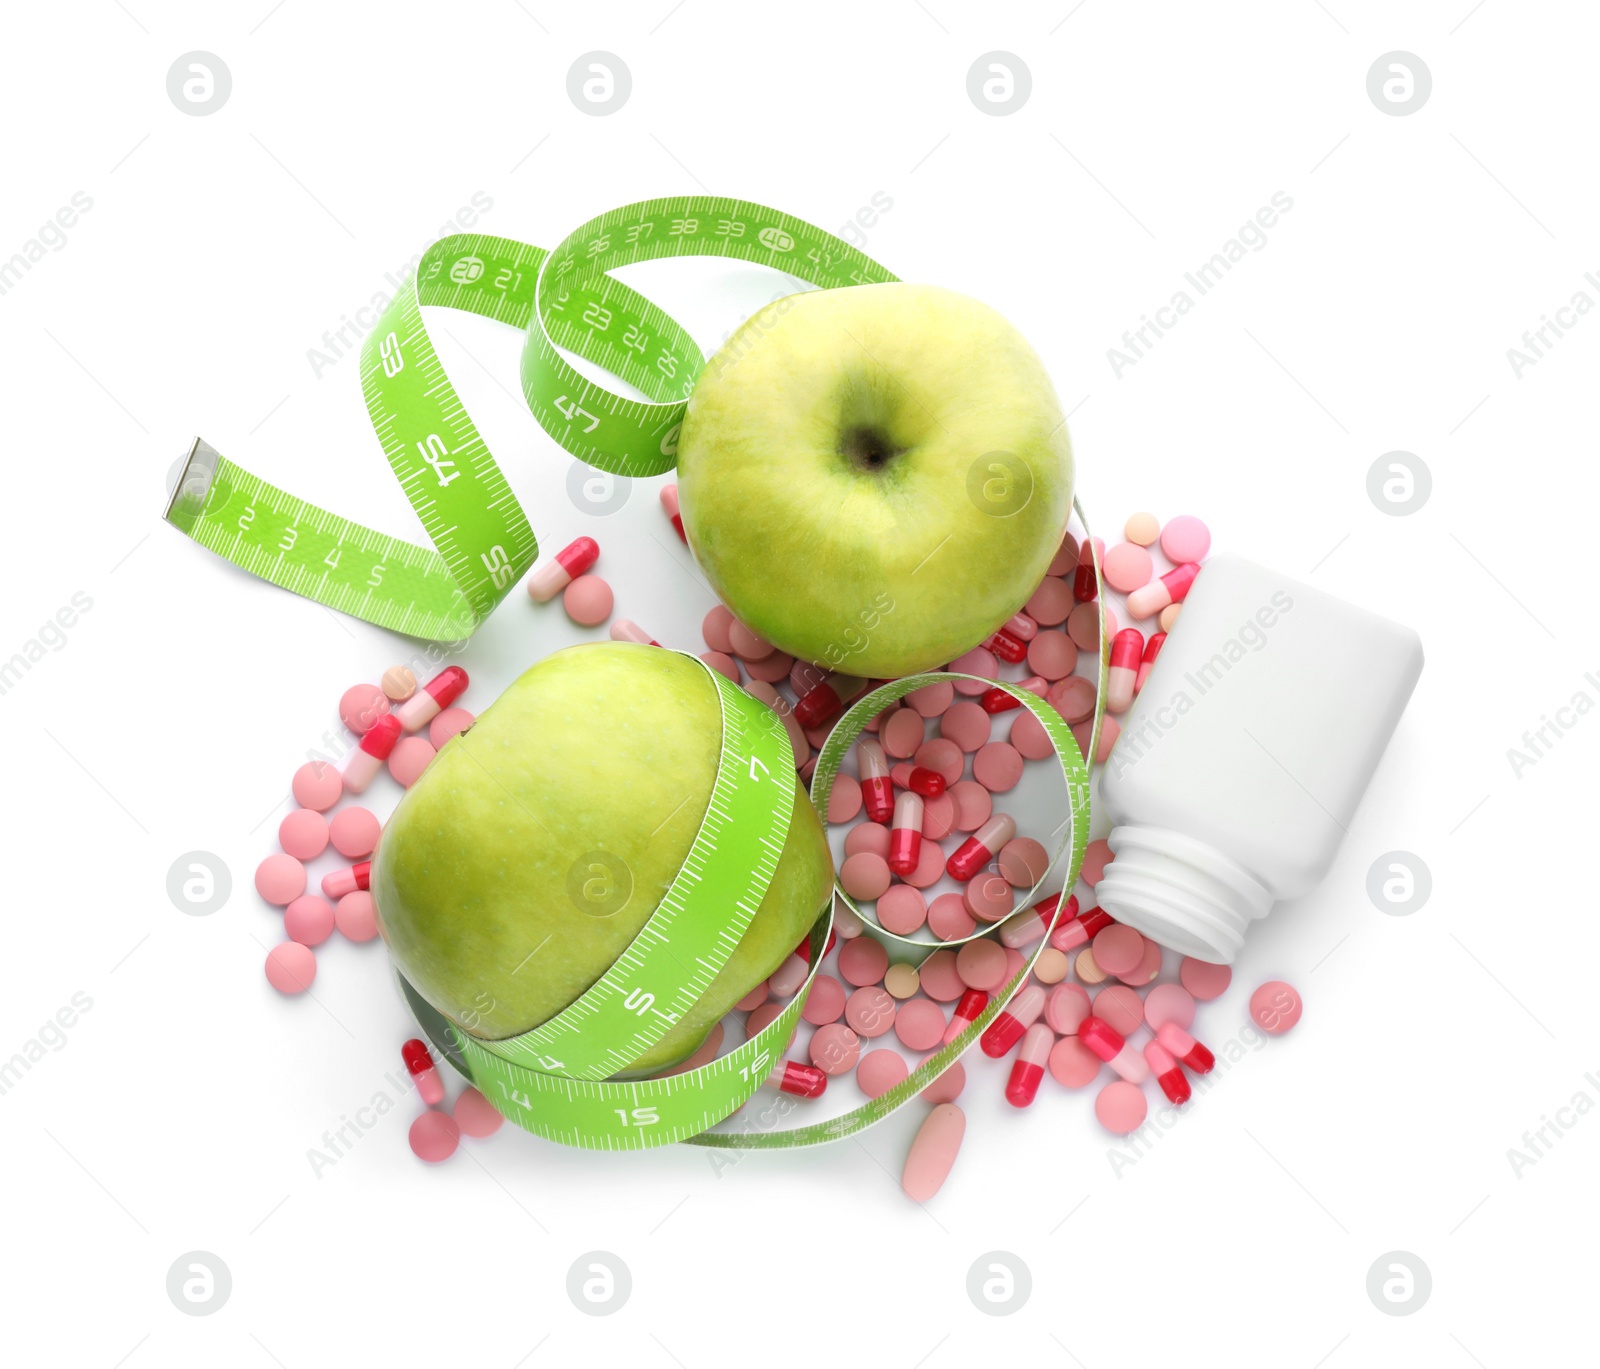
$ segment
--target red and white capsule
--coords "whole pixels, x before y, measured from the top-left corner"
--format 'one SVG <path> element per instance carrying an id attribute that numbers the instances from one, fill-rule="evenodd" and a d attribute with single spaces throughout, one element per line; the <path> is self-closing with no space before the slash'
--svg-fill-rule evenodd
<path id="1" fill-rule="evenodd" d="M 924 804 L 921 796 L 906 789 L 897 795 L 894 805 L 887 864 L 892 872 L 903 876 L 915 872 L 920 860 L 923 839 L 921 833 L 924 817 Z"/>
<path id="2" fill-rule="evenodd" d="M 1137 620 L 1154 616 L 1173 603 L 1181 603 L 1186 597 L 1201 568 L 1198 563 L 1186 562 L 1130 594 L 1126 602 L 1129 615 Z"/>
<path id="3" fill-rule="evenodd" d="M 1079 1024 L 1077 1034 L 1080 1041 L 1124 1079 L 1131 1083 L 1140 1084 L 1149 1076 L 1150 1068 L 1143 1055 L 1128 1044 L 1123 1036 L 1102 1019 L 1091 1014 Z"/>
<path id="4" fill-rule="evenodd" d="M 1044 936 L 1056 914 L 1061 895 L 1055 894 L 1014 915 L 1000 925 L 1000 939 L 1003 945 L 1013 949 L 1021 949 Z M 1075 896 L 1070 896 L 1061 912 L 1062 919 L 1069 920 L 1077 916 L 1078 902 Z"/>
<path id="5" fill-rule="evenodd" d="M 1126 711 L 1131 705 L 1135 696 L 1138 672 L 1145 645 L 1143 635 L 1137 628 L 1127 628 L 1118 632 L 1113 639 L 1110 650 L 1106 711 L 1116 714 Z"/>
<path id="6" fill-rule="evenodd" d="M 828 1076 L 818 1068 L 795 1061 L 781 1061 L 766 1081 L 785 1093 L 807 1098 L 817 1098 L 825 1092 Z"/>
<path id="7" fill-rule="evenodd" d="M 1032 1104 L 1036 1096 L 1055 1038 L 1049 1027 L 1041 1023 L 1036 1023 L 1028 1028 L 1022 1040 L 1022 1046 L 1014 1063 L 1005 1089 L 1006 1100 L 1015 1107 L 1022 1108 Z"/>
<path id="8" fill-rule="evenodd" d="M 803 728 L 815 728 L 830 720 L 844 709 L 845 703 L 859 695 L 866 688 L 867 680 L 835 672 L 825 676 L 798 701 L 794 708 L 794 716 Z"/>
<path id="9" fill-rule="evenodd" d="M 1011 664 L 1021 663 L 1027 657 L 1027 644 L 1002 628 L 990 636 L 982 645 L 1001 660 Z"/>
<path id="10" fill-rule="evenodd" d="M 1045 1007 L 1047 992 L 1043 985 L 1031 981 L 1022 987 L 1004 1009 L 1000 1011 L 980 1039 L 980 1046 L 984 1054 L 992 1058 L 1002 1058 L 1040 1017 Z"/>
<path id="11" fill-rule="evenodd" d="M 363 793 L 387 761 L 402 733 L 401 721 L 393 714 L 389 713 L 379 717 L 361 738 L 357 748 L 347 757 L 342 774 L 343 784 L 346 791 L 353 794 Z"/>
<path id="12" fill-rule="evenodd" d="M 983 867 L 996 858 L 1000 849 L 1016 835 L 1016 823 L 1008 814 L 994 814 L 946 860 L 946 873 L 958 882 L 965 882 L 973 878 Z"/>
<path id="13" fill-rule="evenodd" d="M 872 738 L 863 736 L 857 743 L 857 761 L 864 811 L 871 822 L 886 825 L 893 819 L 895 801 L 888 760 L 880 743 Z"/>
<path id="14" fill-rule="evenodd" d="M 660 642 L 653 638 L 642 628 L 631 620 L 625 619 L 616 619 L 611 624 L 609 634 L 612 640 L 661 647 Z"/>
<path id="15" fill-rule="evenodd" d="M 324 896 L 334 902 L 353 892 L 370 890 L 371 861 L 362 861 L 350 867 L 334 871 L 324 876 L 321 885 Z"/>
<path id="16" fill-rule="evenodd" d="M 430 1107 L 437 1106 L 445 1096 L 444 1085 L 434 1065 L 430 1051 L 422 1040 L 414 1038 L 405 1042 L 402 1047 L 402 1056 L 406 1067 L 414 1082 L 421 1100 Z"/>
<path id="17" fill-rule="evenodd" d="M 1156 1040 L 1151 1040 L 1144 1045 L 1143 1052 L 1150 1069 L 1163 1093 L 1172 1104 L 1181 1105 L 1190 1099 L 1192 1090 L 1187 1078 L 1171 1053 Z"/>
<path id="18" fill-rule="evenodd" d="M 1199 1074 L 1209 1073 L 1214 1067 L 1215 1058 L 1212 1052 L 1175 1022 L 1167 1021 L 1156 1031 L 1157 1041 L 1192 1071 Z"/>
<path id="19" fill-rule="evenodd" d="M 944 1032 L 941 1044 L 948 1045 L 977 1019 L 988 1005 L 989 995 L 986 991 L 969 989 L 963 993 Z"/>
<path id="20" fill-rule="evenodd" d="M 1051 946 L 1062 953 L 1069 953 L 1087 944 L 1102 930 L 1113 923 L 1114 919 L 1101 908 L 1096 907 L 1059 923 L 1051 936 Z"/>
<path id="21" fill-rule="evenodd" d="M 1167 637 L 1166 632 L 1157 632 L 1150 637 L 1145 645 L 1135 681 L 1135 697 L 1143 688 L 1147 678 L 1159 655 Z"/>
<path id="22" fill-rule="evenodd" d="M 687 538 L 681 515 L 678 487 L 674 482 L 663 486 L 659 494 L 661 506 L 668 516 L 679 538 L 687 545 Z"/>
<path id="23" fill-rule="evenodd" d="M 413 732 L 426 725 L 442 711 L 456 702 L 466 690 L 469 682 L 467 672 L 459 666 L 452 665 L 447 667 L 420 689 L 391 716 L 397 717 L 405 731 Z"/>
<path id="24" fill-rule="evenodd" d="M 580 536 L 556 554 L 552 560 L 536 568 L 526 582 L 528 595 L 536 602 L 547 602 L 595 564 L 600 554 L 600 547 L 591 537 Z"/>
<path id="25" fill-rule="evenodd" d="M 947 787 L 944 775 L 927 767 L 915 766 L 897 767 L 891 772 L 891 777 L 896 785 L 926 798 L 936 798 L 945 792 Z"/>

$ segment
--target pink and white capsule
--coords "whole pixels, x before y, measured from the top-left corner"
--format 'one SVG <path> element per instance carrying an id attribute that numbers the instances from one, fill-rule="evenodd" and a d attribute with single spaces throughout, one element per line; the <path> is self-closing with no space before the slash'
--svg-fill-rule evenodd
<path id="1" fill-rule="evenodd" d="M 1186 562 L 1130 594 L 1125 602 L 1130 616 L 1137 619 L 1149 618 L 1170 605 L 1184 600 L 1201 568 L 1198 563 Z"/>
<path id="2" fill-rule="evenodd" d="M 405 731 L 413 732 L 428 724 L 444 709 L 455 703 L 465 691 L 469 683 L 467 672 L 459 666 L 452 665 L 447 667 L 420 689 L 392 715 L 398 718 Z"/>
<path id="3" fill-rule="evenodd" d="M 1144 635 L 1136 628 L 1128 628 L 1117 632 L 1110 647 L 1107 698 L 1107 710 L 1112 713 L 1122 713 L 1130 707 L 1135 695 L 1138 671 L 1144 649 Z"/>
<path id="4" fill-rule="evenodd" d="M 662 645 L 637 624 L 627 619 L 617 619 L 610 625 L 609 634 L 612 640 L 660 647 Z"/>
<path id="5" fill-rule="evenodd" d="M 986 991 L 969 989 L 961 997 L 946 1028 L 940 1045 L 948 1045 L 977 1019 L 988 1005 L 989 995 Z"/>
<path id="6" fill-rule="evenodd" d="M 1157 1032 L 1157 1041 L 1195 1073 L 1208 1073 L 1214 1068 L 1215 1060 L 1213 1053 L 1205 1046 L 1194 1038 L 1174 1021 L 1166 1021 Z"/>
<path id="7" fill-rule="evenodd" d="M 1151 636 L 1145 645 L 1135 681 L 1135 697 L 1145 685 L 1146 680 L 1158 657 L 1167 637 L 1166 632 L 1157 632 Z"/>
<path id="8" fill-rule="evenodd" d="M 973 878 L 983 867 L 996 858 L 1000 849 L 1016 835 L 1016 822 L 1007 814 L 994 814 L 949 857 L 946 863 L 946 874 L 959 882 L 965 882 Z"/>
<path id="9" fill-rule="evenodd" d="M 1002 626 L 1001 630 L 1023 643 L 1031 642 L 1038 635 L 1039 625 L 1029 614 L 1020 611 Z"/>
<path id="10" fill-rule="evenodd" d="M 535 569 L 526 582 L 528 595 L 536 602 L 547 602 L 595 564 L 600 553 L 598 543 L 586 536 L 581 536 L 557 553 L 552 560 Z"/>
<path id="11" fill-rule="evenodd" d="M 924 803 L 921 796 L 909 790 L 899 792 L 895 799 L 887 863 L 891 871 L 902 876 L 915 872 L 920 861 L 922 842 L 921 828 L 924 820 Z"/>
<path id="12" fill-rule="evenodd" d="M 323 877 L 321 886 L 324 896 L 334 902 L 353 892 L 370 890 L 371 861 L 362 861 L 350 867 L 334 871 Z"/>
<path id="13" fill-rule="evenodd" d="M 1013 998 L 1007 1006 L 995 1018 L 979 1040 L 984 1054 L 992 1058 L 1002 1058 L 1040 1017 L 1045 1007 L 1047 992 L 1043 986 L 1029 981 Z"/>
<path id="14" fill-rule="evenodd" d="M 875 823 L 887 825 L 894 817 L 895 798 L 890 777 L 890 766 L 882 746 L 871 737 L 862 737 L 857 744 L 857 761 L 863 805 L 868 818 Z"/>
<path id="15" fill-rule="evenodd" d="M 1102 1019 L 1091 1014 L 1078 1025 L 1077 1037 L 1088 1049 L 1128 1082 L 1139 1085 L 1149 1076 L 1150 1068 L 1144 1056 L 1128 1044 L 1123 1036 Z"/>
<path id="16" fill-rule="evenodd" d="M 804 982 L 809 971 L 809 963 L 806 956 L 796 952 L 786 959 L 768 979 L 768 988 L 774 998 L 788 998 L 793 996 Z"/>
<path id="17" fill-rule="evenodd" d="M 399 739 L 403 730 L 399 718 L 390 713 L 379 717 L 361 738 L 357 748 L 348 757 L 343 768 L 342 777 L 345 790 L 353 794 L 363 793 L 383 767 Z"/>
<path id="18" fill-rule="evenodd" d="M 1006 1100 L 1015 1107 L 1027 1107 L 1033 1103 L 1055 1040 L 1054 1034 L 1043 1023 L 1036 1023 L 1028 1028 L 1023 1038 L 1021 1049 L 1011 1071 L 1005 1091 Z"/>
<path id="19" fill-rule="evenodd" d="M 1114 922 L 1113 918 L 1101 908 L 1095 906 L 1078 916 L 1060 922 L 1051 936 L 1051 946 L 1062 953 L 1069 953 L 1087 944 L 1100 931 Z"/>
<path id="20" fill-rule="evenodd" d="M 1000 939 L 1004 946 L 1014 949 L 1020 949 L 1039 939 L 1048 931 L 1055 916 L 1060 895 L 1056 894 L 1042 900 L 1030 908 L 1016 914 L 1001 924 Z M 1061 914 L 1063 921 L 1069 921 L 1078 915 L 1078 903 L 1076 896 L 1071 896 Z"/>
<path id="21" fill-rule="evenodd" d="M 1151 1040 L 1144 1045 L 1143 1054 L 1163 1093 L 1172 1104 L 1180 1105 L 1188 1101 L 1192 1092 L 1186 1076 L 1171 1053 L 1156 1040 Z"/>
<path id="22" fill-rule="evenodd" d="M 680 502 L 677 484 L 670 483 L 662 487 L 659 495 L 660 503 L 672 523 L 677 534 L 686 545 L 687 539 L 680 511 Z"/>
<path id="23" fill-rule="evenodd" d="M 445 1096 L 444 1086 L 433 1063 L 428 1047 L 422 1040 L 413 1038 L 405 1042 L 402 1047 L 403 1061 L 416 1086 L 422 1101 L 430 1107 L 438 1106 Z"/>

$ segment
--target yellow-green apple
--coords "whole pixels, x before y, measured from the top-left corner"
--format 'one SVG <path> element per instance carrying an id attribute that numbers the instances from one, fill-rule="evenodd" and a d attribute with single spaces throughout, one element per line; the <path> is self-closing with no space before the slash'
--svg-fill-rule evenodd
<path id="1" fill-rule="evenodd" d="M 891 283 L 809 292 L 785 298 L 752 316 L 711 359 L 692 392 L 679 440 L 679 495 L 688 542 L 714 588 L 736 617 L 787 653 L 853 676 L 887 678 L 938 667 L 983 641 L 1030 598 L 1062 541 L 1072 501 L 1072 458 L 1063 413 L 1045 368 L 1024 337 L 995 310 L 965 295 L 926 285 Z"/>
<path id="2" fill-rule="evenodd" d="M 371 881 L 379 925 L 394 962 L 422 997 L 465 1032 L 480 1039 L 502 1039 L 541 1025 L 599 980 L 650 917 L 691 849 L 712 793 L 722 738 L 722 714 L 715 687 L 698 661 L 653 646 L 599 642 L 558 651 L 524 673 L 471 726 L 444 746 L 389 818 L 373 861 Z M 767 893 L 734 952 L 695 1006 L 625 1073 L 649 1074 L 689 1056 L 732 1005 L 780 966 L 832 897 L 833 864 L 818 816 L 798 784 L 788 836 Z"/>

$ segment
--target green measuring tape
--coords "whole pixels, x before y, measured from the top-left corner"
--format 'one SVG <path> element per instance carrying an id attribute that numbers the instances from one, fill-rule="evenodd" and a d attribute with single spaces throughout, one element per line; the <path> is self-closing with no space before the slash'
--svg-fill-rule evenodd
<path id="1" fill-rule="evenodd" d="M 512 240 L 475 234 L 445 237 L 430 247 L 363 343 L 360 365 L 363 393 L 382 449 L 433 545 L 420 547 L 333 515 L 253 476 L 197 437 L 167 505 L 165 520 L 217 554 L 273 584 L 384 627 L 426 640 L 464 642 L 529 569 L 539 553 L 533 529 L 441 364 L 422 317 L 422 305 L 457 308 L 525 330 L 520 369 L 523 393 L 537 421 L 566 451 L 602 470 L 624 476 L 654 476 L 673 469 L 686 401 L 706 359 L 690 335 L 660 308 L 607 273 L 624 265 L 666 256 L 725 256 L 772 267 L 821 288 L 888 282 L 897 278 L 843 240 L 795 217 L 749 202 L 706 195 L 640 202 L 607 212 L 583 225 L 551 251 Z M 584 377 L 562 356 L 561 348 L 603 367 L 645 396 L 627 399 Z"/>

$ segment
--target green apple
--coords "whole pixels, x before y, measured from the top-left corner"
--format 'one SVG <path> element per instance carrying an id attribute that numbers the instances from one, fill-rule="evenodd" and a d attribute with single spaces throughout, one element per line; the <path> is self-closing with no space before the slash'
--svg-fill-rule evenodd
<path id="1" fill-rule="evenodd" d="M 1063 540 L 1072 497 L 1072 460 L 1064 416 L 1044 366 L 1023 337 L 993 309 L 967 296 L 932 286 L 897 283 L 822 290 L 788 297 L 752 316 L 710 361 L 692 392 L 680 436 L 678 474 L 682 516 L 690 546 L 716 592 L 738 618 L 787 653 L 854 676 L 888 678 L 939 667 L 983 641 L 1029 599 Z"/>
<path id="2" fill-rule="evenodd" d="M 523 674 L 465 732 L 448 742 L 394 810 L 374 856 L 371 879 L 379 926 L 394 962 L 423 998 L 469 1035 L 494 1041 L 532 1029 L 562 1010 L 602 976 L 654 912 L 690 849 L 713 791 L 723 722 L 715 687 L 700 664 L 678 653 L 627 643 L 600 643 L 559 650 Z M 798 784 L 788 837 L 765 898 L 734 952 L 694 1008 L 626 1073 L 651 1074 L 690 1055 L 730 1007 L 781 965 L 830 901 L 834 869 L 820 820 Z"/>

